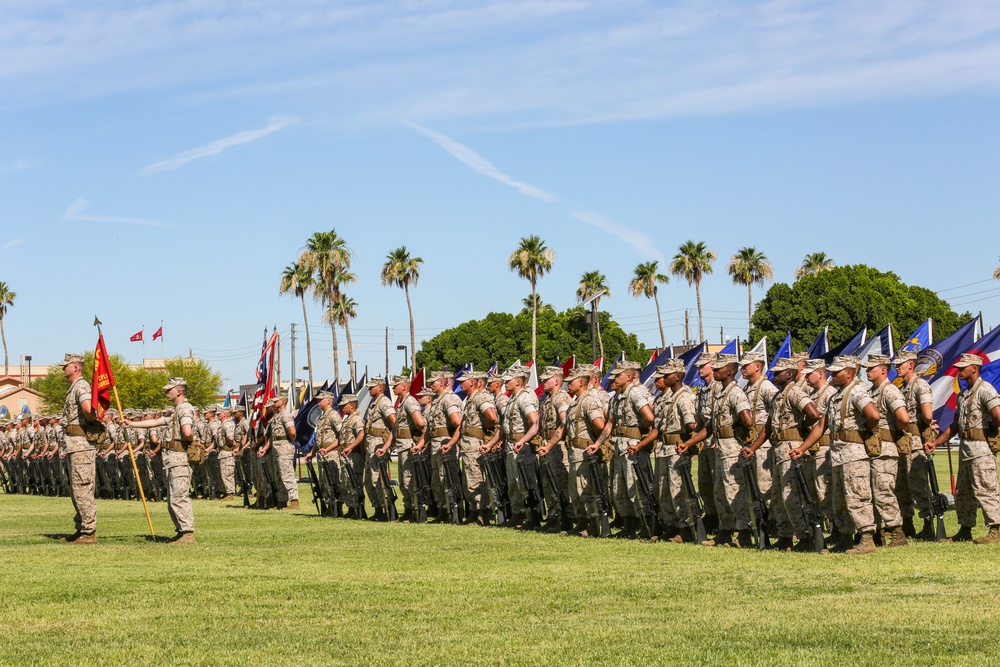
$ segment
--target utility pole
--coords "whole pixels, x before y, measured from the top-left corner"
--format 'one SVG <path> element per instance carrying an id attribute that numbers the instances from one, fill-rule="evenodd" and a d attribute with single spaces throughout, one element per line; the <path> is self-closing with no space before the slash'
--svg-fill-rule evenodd
<path id="1" fill-rule="evenodd" d="M 385 360 L 386 375 L 387 379 L 389 375 L 389 328 L 390 327 L 386 326 L 385 333 Z"/>
<path id="2" fill-rule="evenodd" d="M 295 328 L 296 324 L 293 322 L 290 327 L 290 341 L 291 345 L 290 354 L 291 367 L 290 378 L 290 393 L 293 395 L 290 401 L 292 410 L 296 407 L 296 403 L 298 394 L 296 388 L 295 369 L 296 371 L 295 358 L 296 332 Z"/>
<path id="3" fill-rule="evenodd" d="M 590 306 L 590 313 L 584 317 L 590 323 L 592 346 L 592 357 L 597 360 L 597 345 L 596 328 L 598 324 L 598 314 L 597 305 L 599 298 L 605 294 L 607 290 L 602 290 L 591 297 L 580 305 L 584 307 Z"/>
<path id="4" fill-rule="evenodd" d="M 720 344 L 725 344 L 724 331 L 724 325 L 720 325 Z"/>
<path id="5" fill-rule="evenodd" d="M 685 309 L 685 342 L 688 346 L 691 344 L 690 329 L 689 313 L 688 309 Z"/>

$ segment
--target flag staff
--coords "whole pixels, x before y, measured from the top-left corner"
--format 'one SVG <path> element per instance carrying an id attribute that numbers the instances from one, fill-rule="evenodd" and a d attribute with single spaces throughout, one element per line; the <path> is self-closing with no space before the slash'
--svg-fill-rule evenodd
<path id="1" fill-rule="evenodd" d="M 165 358 L 164 353 L 164 344 L 162 331 L 163 329 L 163 320 L 161 320 L 161 326 L 159 330 L 160 331 L 161 351 L 161 359 Z"/>
<path id="2" fill-rule="evenodd" d="M 131 463 L 145 514 L 150 532 L 151 537 L 155 540 L 155 533 L 151 519 L 143 487 L 137 467 L 135 456 L 129 436 L 127 428 L 122 427 L 123 429 Z M 99 336 L 99 346 L 106 356 L 106 351 L 103 344 L 103 335 L 101 329 L 101 322 L 95 315 L 94 325 L 98 328 Z M 119 415 L 123 414 L 118 392 L 115 384 L 112 378 L 111 385 Z M 108 366 L 110 370 L 110 360 L 107 359 Z M 95 368 L 97 364 L 97 360 L 95 358 Z"/>

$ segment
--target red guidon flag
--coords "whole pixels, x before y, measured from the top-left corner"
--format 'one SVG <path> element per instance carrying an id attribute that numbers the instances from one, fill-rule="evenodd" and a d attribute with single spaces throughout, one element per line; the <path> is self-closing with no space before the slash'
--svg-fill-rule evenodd
<path id="1" fill-rule="evenodd" d="M 141 329 L 140 332 L 138 332 L 130 337 L 130 342 L 138 342 L 143 340 L 143 332 Z"/>
<path id="2" fill-rule="evenodd" d="M 163 336 L 163 328 L 162 326 L 153 334 L 152 339 L 154 341 L 159 338 Z"/>
<path id="3" fill-rule="evenodd" d="M 94 357 L 94 366 L 92 382 L 92 390 L 91 403 L 99 418 L 110 407 L 110 390 L 114 385 L 113 374 L 102 334 L 100 334 L 96 347 Z"/>

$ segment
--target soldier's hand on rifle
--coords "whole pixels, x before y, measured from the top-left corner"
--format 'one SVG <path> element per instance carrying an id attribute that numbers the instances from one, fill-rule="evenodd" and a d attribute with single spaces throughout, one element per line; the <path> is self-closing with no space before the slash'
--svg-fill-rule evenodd
<path id="1" fill-rule="evenodd" d="M 513 450 L 515 453 L 519 453 L 523 447 L 524 443 L 523 441 L 517 441 L 513 446 Z"/>
<path id="2" fill-rule="evenodd" d="M 797 460 L 802 457 L 804 453 L 797 448 L 792 448 L 789 452 L 789 456 L 791 460 Z"/>
<path id="3" fill-rule="evenodd" d="M 443 454 L 448 454 L 451 450 L 453 448 L 453 444 L 451 443 L 446 443 L 441 446 L 440 452 Z"/>
<path id="4" fill-rule="evenodd" d="M 600 444 L 595 443 L 589 446 L 584 450 L 587 455 L 592 456 L 598 452 L 600 448 Z"/>
<path id="5" fill-rule="evenodd" d="M 927 455 L 932 454 L 935 450 L 937 446 L 934 442 L 924 442 L 924 450 Z"/>
<path id="6" fill-rule="evenodd" d="M 388 451 L 388 443 L 382 447 L 377 449 L 375 453 L 378 458 L 384 458 Z"/>
<path id="7" fill-rule="evenodd" d="M 690 445 L 684 442 L 683 442 L 675 446 L 675 449 L 678 455 L 684 455 L 690 447 Z"/>
<path id="8" fill-rule="evenodd" d="M 754 457 L 754 450 L 750 447 L 746 446 L 742 448 L 740 453 L 742 457 L 748 459 Z"/>
<path id="9" fill-rule="evenodd" d="M 639 450 L 639 448 L 635 445 L 631 445 L 626 448 L 626 451 L 628 455 L 635 455 Z"/>
<path id="10" fill-rule="evenodd" d="M 536 452 L 538 456 L 542 457 L 547 455 L 551 449 L 551 445 L 543 445 L 538 448 Z"/>

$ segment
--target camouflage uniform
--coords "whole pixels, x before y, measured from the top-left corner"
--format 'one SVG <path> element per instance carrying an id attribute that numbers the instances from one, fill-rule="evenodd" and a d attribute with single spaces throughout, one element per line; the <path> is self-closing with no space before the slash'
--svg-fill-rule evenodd
<path id="1" fill-rule="evenodd" d="M 458 461 L 459 443 L 446 454 L 441 453 L 441 447 L 449 441 L 454 430 L 449 420 L 452 414 L 462 414 L 462 400 L 450 389 L 451 385 L 449 379 L 449 387 L 440 395 L 435 397 L 425 417 L 426 421 L 424 438 L 425 444 L 429 442 L 433 473 L 431 483 L 433 495 L 439 508 L 443 510 L 448 507 L 446 488 L 447 480 L 444 464 L 444 456 Z"/>
<path id="2" fill-rule="evenodd" d="M 832 491 L 837 529 L 843 534 L 852 535 L 856 532 L 867 533 L 874 532 L 875 526 L 874 509 L 872 502 L 871 469 L 868 455 L 858 428 L 866 421 L 863 415 L 864 408 L 874 402 L 860 380 L 856 379 L 832 395 L 827 408 L 827 421 L 831 437 L 830 457 L 832 473 Z"/>
<path id="3" fill-rule="evenodd" d="M 354 472 L 354 476 L 363 487 L 362 477 L 365 463 L 365 451 L 362 443 L 353 449 L 349 455 L 340 454 L 341 464 L 340 488 L 344 490 L 346 503 L 357 511 L 363 508 L 357 507 L 354 496 L 349 492 L 352 488 L 348 467 Z M 338 453 L 357 439 L 358 435 L 364 433 L 365 425 L 361 414 L 355 412 L 343 420 Z"/>
<path id="4" fill-rule="evenodd" d="M 927 456 L 921 444 L 923 442 L 921 432 L 922 413 L 921 406 L 925 404 L 933 404 L 933 396 L 929 383 L 915 374 L 909 383 L 903 382 L 901 387 L 910 421 L 905 430 L 909 433 L 913 442 L 909 455 L 900 455 L 896 486 L 896 495 L 903 519 L 913 519 L 916 509 L 924 521 L 930 521 L 932 516 L 931 495 L 928 476 Z M 922 424 L 925 428 L 930 425 Z"/>
<path id="5" fill-rule="evenodd" d="M 67 455 L 70 459 L 72 500 L 75 510 L 74 522 L 76 531 L 82 534 L 92 534 L 96 532 L 97 510 L 95 496 L 95 486 L 96 472 L 95 463 L 96 451 L 83 434 L 82 427 L 83 416 L 81 406 L 83 402 L 91 400 L 91 386 L 85 379 L 79 378 L 70 386 L 65 399 L 63 414 L 67 425 L 66 446 Z"/>
<path id="6" fill-rule="evenodd" d="M 662 525 L 668 525 L 678 528 L 685 528 L 691 526 L 685 503 L 686 498 L 681 474 L 677 465 L 688 463 L 677 454 L 676 446 L 690 437 L 687 424 L 697 424 L 697 412 L 696 399 L 693 391 L 685 385 L 680 385 L 676 390 L 663 392 L 654 405 L 655 425 L 659 432 L 654 451 L 655 461 L 655 486 L 660 508 L 659 518 Z"/>
<path id="7" fill-rule="evenodd" d="M 793 380 L 785 386 L 772 402 L 769 414 L 774 462 L 774 474 L 771 498 L 770 515 L 775 523 L 777 536 L 783 538 L 797 537 L 804 539 L 810 537 L 810 527 L 806 525 L 802 509 L 802 501 L 789 454 L 790 450 L 802 444 L 803 423 L 806 417 L 805 411 L 813 402 L 807 391 Z"/>
<path id="8" fill-rule="evenodd" d="M 410 452 L 420 432 L 413 418 L 417 414 L 421 414 L 421 407 L 418 400 L 408 393 L 399 403 L 396 414 L 397 414 L 394 437 L 394 443 L 397 455 L 397 473 L 404 504 L 404 511 L 412 511 L 414 506 L 415 491 L 414 486 L 413 463 Z"/>
<path id="9" fill-rule="evenodd" d="M 739 468 L 743 444 L 736 436 L 734 425 L 739 423 L 739 414 L 750 409 L 750 403 L 745 393 L 734 380 L 725 388 L 720 381 L 717 385 L 713 398 L 713 407 L 711 419 L 713 433 L 716 438 L 716 463 L 714 473 L 715 489 L 715 503 L 718 511 L 720 535 L 749 529 L 751 519 L 748 495 L 749 490 L 744 489 L 744 474 Z"/>
<path id="10" fill-rule="evenodd" d="M 762 430 L 766 422 L 773 402 L 778 393 L 778 388 L 762 373 L 761 377 L 754 383 L 747 386 L 744 391 L 748 398 L 751 405 L 751 415 L 753 423 L 751 430 L 751 440 L 755 439 L 757 434 Z M 771 443 L 765 440 L 761 447 L 755 453 L 755 458 L 758 486 L 761 496 L 769 508 L 771 500 L 772 474 L 775 461 Z"/>
<path id="11" fill-rule="evenodd" d="M 959 526 L 970 528 L 976 526 L 976 509 L 981 507 L 987 527 L 1000 524 L 1000 496 L 998 492 L 997 463 L 995 455 L 986 439 L 988 426 L 992 421 L 991 410 L 1000 404 L 1000 396 L 990 383 L 980 378 L 972 386 L 967 388 L 959 395 L 954 425 L 960 438 L 959 469 L 956 484 L 955 504 Z"/>
<path id="12" fill-rule="evenodd" d="M 886 379 L 877 387 L 872 387 L 871 391 L 872 399 L 880 413 L 878 431 L 881 442 L 881 455 L 871 459 L 873 506 L 887 531 L 902 526 L 902 519 L 895 491 L 900 453 L 893 435 L 896 431 L 895 411 L 906 407 L 906 402 L 900 390 Z"/>
<path id="13" fill-rule="evenodd" d="M 587 389 L 583 394 L 570 404 L 566 412 L 565 422 L 566 426 L 565 437 L 568 467 L 568 482 L 569 496 L 575 519 L 580 520 L 596 516 L 596 509 L 594 503 L 594 490 L 590 488 L 585 459 L 585 449 L 591 445 L 599 434 L 592 424 L 597 420 L 605 418 L 605 412 L 600 399 L 591 389 Z"/>
<path id="14" fill-rule="evenodd" d="M 230 418 L 222 422 L 221 436 L 218 457 L 220 477 L 225 495 L 232 496 L 235 492 L 235 465 L 234 454 L 235 446 L 236 423 Z"/>
<path id="15" fill-rule="evenodd" d="M 612 500 L 619 516 L 633 518 L 638 516 L 641 508 L 633 462 L 642 457 L 648 458 L 650 454 L 648 448 L 638 451 L 635 455 L 627 453 L 627 448 L 635 445 L 641 440 L 640 419 L 641 409 L 652 404 L 652 398 L 645 386 L 634 382 L 620 394 L 616 393 L 610 400 L 609 413 L 614 426 L 610 438 L 613 448 L 610 478 Z"/>
<path id="16" fill-rule="evenodd" d="M 480 450 L 486 436 L 484 429 L 484 420 L 487 410 L 496 408 L 488 391 L 476 391 L 467 397 L 463 406 L 462 434 L 458 442 L 459 454 L 463 468 L 463 476 L 465 484 L 465 497 L 473 512 L 488 508 L 490 502 L 482 503 L 485 490 L 485 478 L 480 459 L 482 455 Z"/>
<path id="17" fill-rule="evenodd" d="M 830 453 L 831 436 L 828 428 L 820 438 L 813 453 L 809 455 L 807 468 L 810 478 L 816 489 L 818 503 L 823 516 L 832 526 L 835 522 L 834 501 L 832 491 L 832 471 Z M 836 387 L 830 384 L 825 384 L 818 390 L 810 390 L 810 395 L 820 415 L 826 415 L 830 400 L 836 392 Z"/>
<path id="18" fill-rule="evenodd" d="M 717 438 L 714 433 L 709 435 L 698 455 L 697 474 L 698 491 L 703 501 L 706 516 L 718 516 L 718 511 L 715 499 L 715 472 L 717 460 Z M 696 408 L 700 424 L 707 424 L 711 422 L 714 409 L 714 401 L 720 382 L 715 380 L 709 385 L 698 388 Z"/>
<path id="19" fill-rule="evenodd" d="M 391 432 L 389 424 L 389 417 L 397 414 L 388 396 L 381 394 L 369 403 L 366 411 L 365 444 L 366 457 L 365 478 L 365 487 L 372 506 L 375 510 L 381 510 L 385 508 L 386 500 L 382 485 L 379 459 L 375 452 L 384 446 Z"/>
<path id="20" fill-rule="evenodd" d="M 558 516 L 558 495 L 567 489 L 568 479 L 568 461 L 564 444 L 561 440 L 551 449 L 547 455 L 539 458 L 539 464 L 547 466 L 560 488 L 555 490 L 550 483 L 548 474 L 542 474 L 543 489 L 547 506 L 550 510 L 550 516 Z M 571 402 L 569 394 L 564 389 L 559 389 L 540 404 L 540 420 L 539 431 L 542 435 L 543 445 L 547 445 L 561 423 L 559 413 L 565 414 Z"/>
<path id="21" fill-rule="evenodd" d="M 330 481 L 334 484 L 339 492 L 333 500 L 337 503 L 347 502 L 345 486 L 340 482 L 342 474 L 342 457 L 340 452 L 344 445 L 340 437 L 343 424 L 343 420 L 337 409 L 331 407 L 322 413 L 315 427 L 315 442 L 317 463 L 320 467 L 319 477 L 321 488 L 325 490 L 329 496 L 333 497 Z M 334 443 L 338 443 L 336 447 L 324 454 L 318 450 L 330 448 Z"/>
<path id="22" fill-rule="evenodd" d="M 182 445 L 182 427 L 186 425 L 191 426 L 193 432 L 196 413 L 194 408 L 186 399 L 175 407 L 169 423 L 170 428 L 161 452 L 167 482 L 168 502 L 168 510 L 178 533 L 194 532 L 194 516 L 190 494 L 192 469 L 188 462 L 187 455 Z"/>
<path id="23" fill-rule="evenodd" d="M 538 398 L 530 388 L 523 387 L 518 393 L 511 397 L 506 407 L 503 423 L 505 442 L 504 448 L 508 487 L 508 496 L 512 511 L 515 515 L 524 513 L 527 489 L 522 489 L 517 461 L 531 461 L 535 456 L 530 443 L 526 443 L 521 449 L 519 453 L 515 453 L 513 447 L 525 434 L 529 428 L 529 414 L 538 412 Z"/>

